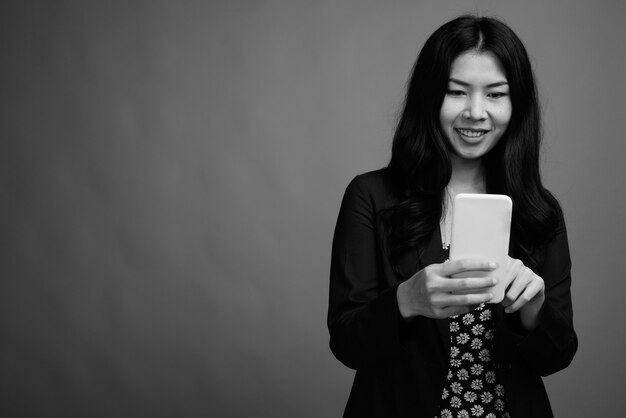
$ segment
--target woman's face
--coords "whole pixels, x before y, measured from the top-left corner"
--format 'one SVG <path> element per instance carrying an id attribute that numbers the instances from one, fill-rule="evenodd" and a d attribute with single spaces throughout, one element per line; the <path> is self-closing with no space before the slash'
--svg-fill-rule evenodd
<path id="1" fill-rule="evenodd" d="M 441 127 L 455 155 L 463 160 L 474 160 L 479 159 L 488 153 L 498 142 L 506 130 L 511 117 L 512 109 L 507 79 L 498 59 L 490 53 L 481 53 L 473 51 L 469 51 L 457 57 L 452 64 L 448 87 L 440 112 L 440 121 Z"/>

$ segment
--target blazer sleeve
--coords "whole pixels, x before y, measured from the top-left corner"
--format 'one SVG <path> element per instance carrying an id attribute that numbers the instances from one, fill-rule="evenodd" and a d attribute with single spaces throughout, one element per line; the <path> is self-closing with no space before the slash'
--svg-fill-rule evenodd
<path id="1" fill-rule="evenodd" d="M 540 312 L 538 326 L 528 334 L 521 331 L 521 326 L 513 327 L 508 327 L 509 337 L 515 342 L 516 350 L 530 368 L 537 374 L 546 376 L 563 369 L 570 364 L 577 350 L 578 342 L 573 323 L 573 313 L 570 288 L 571 284 L 571 263 L 566 229 L 564 221 L 561 217 L 556 235 L 545 249 L 545 260 L 536 273 L 544 280 L 546 296 L 544 304 Z"/>
<path id="2" fill-rule="evenodd" d="M 404 326 L 398 310 L 396 294 L 397 285 L 385 285 L 381 277 L 380 243 L 376 225 L 376 213 L 375 200 L 369 183 L 361 177 L 356 177 L 347 187 L 341 206 L 333 238 L 331 261 L 329 307 L 327 320 L 330 334 L 330 347 L 334 355 L 345 365 L 354 369 L 376 366 L 395 358 L 405 350 L 402 344 L 400 335 Z"/>

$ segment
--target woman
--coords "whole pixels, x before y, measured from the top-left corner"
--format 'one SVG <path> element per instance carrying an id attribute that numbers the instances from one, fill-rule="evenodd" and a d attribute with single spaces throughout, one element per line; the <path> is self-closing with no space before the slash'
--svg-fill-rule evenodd
<path id="1" fill-rule="evenodd" d="M 443 25 L 427 40 L 414 65 L 403 110 L 394 137 L 390 164 L 384 169 L 357 176 L 347 188 L 339 214 L 333 242 L 328 322 L 331 350 L 341 362 L 357 371 L 344 417 L 552 417 L 552 412 L 541 377 L 561 370 L 570 364 L 578 345 L 573 327 L 570 291 L 570 259 L 563 216 L 557 201 L 542 185 L 539 173 L 540 121 L 535 82 L 525 47 L 509 27 L 496 19 L 462 16 Z M 452 197 L 461 192 L 507 194 L 514 205 L 508 263 L 500 277 L 453 279 L 451 275 L 467 271 L 493 271 L 496 266 L 488 260 L 447 261 Z M 498 279 L 509 283 L 503 302 L 491 305 L 488 290 Z M 452 293 L 463 288 L 464 294 Z"/>

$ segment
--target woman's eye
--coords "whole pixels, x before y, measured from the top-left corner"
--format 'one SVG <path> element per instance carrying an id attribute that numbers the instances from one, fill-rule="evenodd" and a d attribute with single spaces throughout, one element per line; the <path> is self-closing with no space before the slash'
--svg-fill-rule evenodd
<path id="1" fill-rule="evenodd" d="M 453 96 L 460 96 L 464 94 L 465 93 L 461 90 L 455 90 L 449 89 L 447 92 L 448 95 Z"/>
<path id="2" fill-rule="evenodd" d="M 493 92 L 488 94 L 488 97 L 493 98 L 499 98 L 507 96 L 507 93 L 501 92 Z"/>

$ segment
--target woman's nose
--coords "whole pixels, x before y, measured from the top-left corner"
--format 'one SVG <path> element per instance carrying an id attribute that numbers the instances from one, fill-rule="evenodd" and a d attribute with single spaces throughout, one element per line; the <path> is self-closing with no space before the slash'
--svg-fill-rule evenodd
<path id="1" fill-rule="evenodd" d="M 486 112 L 485 105 L 483 99 L 479 97 L 471 97 L 468 102 L 467 107 L 463 113 L 463 117 L 467 119 L 478 120 L 482 120 L 487 117 Z"/>

